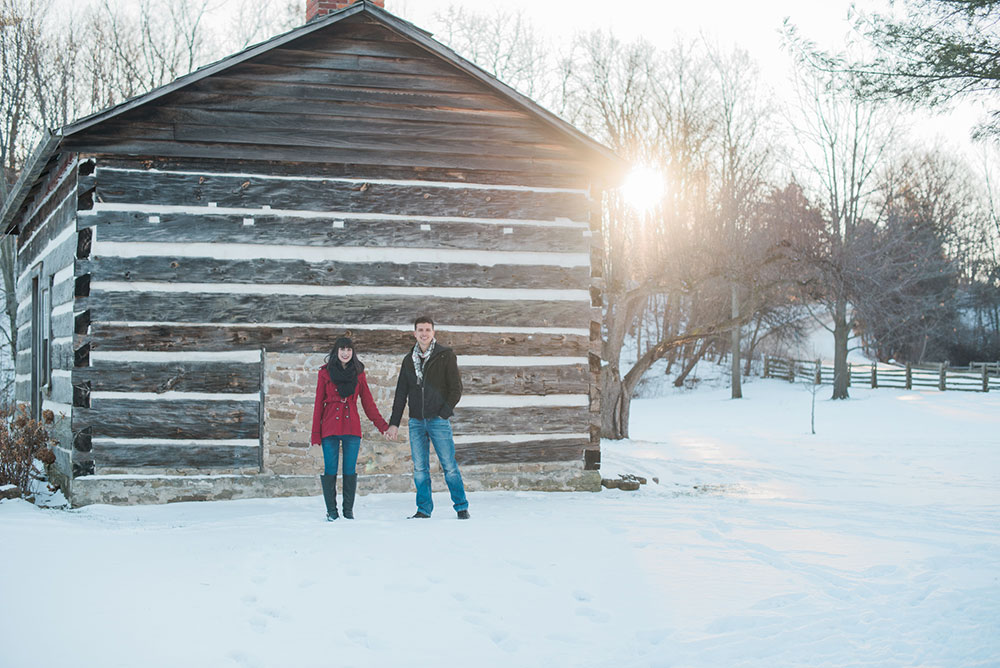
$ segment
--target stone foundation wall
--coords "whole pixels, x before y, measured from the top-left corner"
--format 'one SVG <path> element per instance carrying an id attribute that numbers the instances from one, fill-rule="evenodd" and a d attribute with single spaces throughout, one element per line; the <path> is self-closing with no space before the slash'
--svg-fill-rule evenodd
<path id="1" fill-rule="evenodd" d="M 76 478 L 72 483 L 71 504 L 76 507 L 97 503 L 119 505 L 300 496 L 315 496 L 321 494 L 318 475 L 260 475 L 181 476 L 160 477 L 154 476 L 99 475 Z M 582 462 L 565 462 L 527 465 L 491 465 L 462 467 L 462 472 L 467 491 L 528 490 L 559 492 L 585 491 L 596 492 L 601 490 L 599 471 L 584 471 Z M 377 493 L 414 493 L 412 474 L 359 474 L 358 495 Z M 432 489 L 437 494 L 444 494 L 437 502 L 448 505 L 447 490 L 442 474 L 432 474 Z M 403 511 L 408 510 L 413 501 L 408 501 Z"/>

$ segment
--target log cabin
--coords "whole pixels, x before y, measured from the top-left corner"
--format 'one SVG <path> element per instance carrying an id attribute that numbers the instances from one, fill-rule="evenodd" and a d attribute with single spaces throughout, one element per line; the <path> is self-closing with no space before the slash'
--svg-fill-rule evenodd
<path id="1" fill-rule="evenodd" d="M 495 489 L 598 490 L 600 454 L 598 382 L 601 307 L 601 195 L 621 165 L 608 149 L 436 41 L 426 32 L 388 12 L 380 0 L 309 0 L 306 24 L 179 78 L 171 83 L 53 131 L 38 144 L 0 213 L 5 231 L 17 235 L 17 315 L 16 398 L 37 416 L 53 411 L 57 459 L 49 472 L 75 506 L 317 494 L 321 455 L 308 441 L 316 374 L 337 335 L 352 336 L 381 410 L 387 418 L 400 361 L 413 344 L 412 322 L 420 314 L 435 318 L 438 339 L 458 353 L 466 391 L 453 419 L 457 453 L 469 491 Z M 359 468 L 361 493 L 413 489 L 408 445 L 384 440 L 367 423 Z"/>

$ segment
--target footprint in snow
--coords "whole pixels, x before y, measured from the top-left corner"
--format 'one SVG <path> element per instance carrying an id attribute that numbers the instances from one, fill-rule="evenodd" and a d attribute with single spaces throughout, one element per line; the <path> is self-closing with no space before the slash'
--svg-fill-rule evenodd
<path id="1" fill-rule="evenodd" d="M 606 623 L 611 617 L 606 613 L 588 606 L 581 606 L 575 611 L 578 616 L 584 617 L 596 623 Z"/>
<path id="2" fill-rule="evenodd" d="M 517 651 L 518 645 L 516 641 L 507 633 L 503 631 L 494 631 L 489 634 L 492 641 L 501 649 L 511 653 Z"/>
<path id="3" fill-rule="evenodd" d="M 650 629 L 638 631 L 635 634 L 637 641 L 642 644 L 653 645 L 658 645 L 671 635 L 671 631 L 667 629 Z"/>
<path id="4" fill-rule="evenodd" d="M 577 601 L 584 602 L 589 602 L 592 598 L 591 593 L 581 590 L 577 590 L 573 592 L 573 596 Z"/>
<path id="5" fill-rule="evenodd" d="M 363 647 L 370 649 L 380 649 L 385 645 L 376 637 L 369 635 L 368 631 L 364 629 L 347 629 L 345 634 L 351 641 Z"/>
<path id="6" fill-rule="evenodd" d="M 519 578 L 531 584 L 542 587 L 549 585 L 545 578 L 529 573 L 519 574 Z"/>
<path id="7" fill-rule="evenodd" d="M 249 668 L 257 668 L 260 664 L 255 661 L 242 652 L 234 651 L 227 655 L 230 660 L 237 665 L 241 666 L 245 666 Z"/>

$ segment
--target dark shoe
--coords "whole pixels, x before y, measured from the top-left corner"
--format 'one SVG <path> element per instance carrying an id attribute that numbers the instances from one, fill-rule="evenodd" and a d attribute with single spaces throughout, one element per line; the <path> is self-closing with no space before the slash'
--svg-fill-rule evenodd
<path id="1" fill-rule="evenodd" d="M 457 518 L 463 520 L 465 520 L 470 519 L 470 515 L 468 510 L 460 510 L 462 511 L 457 511 Z"/>
<path id="2" fill-rule="evenodd" d="M 343 503 L 342 507 L 344 519 L 354 519 L 353 508 L 356 494 L 357 484 L 357 474 L 343 476 Z"/>
<path id="3" fill-rule="evenodd" d="M 430 516 L 419 511 L 418 511 L 413 515 L 408 517 L 407 519 L 426 519 L 430 518 Z"/>
<path id="4" fill-rule="evenodd" d="M 323 494 L 327 512 L 327 520 L 330 521 L 337 519 L 339 516 L 337 508 L 337 500 L 336 475 L 321 475 L 320 477 Z"/>

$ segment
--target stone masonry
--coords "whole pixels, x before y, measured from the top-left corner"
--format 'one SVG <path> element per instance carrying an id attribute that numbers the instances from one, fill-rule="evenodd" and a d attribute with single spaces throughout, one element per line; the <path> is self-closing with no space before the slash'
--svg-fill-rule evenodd
<path id="1" fill-rule="evenodd" d="M 270 353 L 266 355 L 264 425 L 264 472 L 278 475 L 321 474 L 323 467 L 322 449 L 310 445 L 312 418 L 318 372 L 325 362 L 324 354 L 282 354 Z M 367 417 L 362 414 L 362 446 L 358 461 L 358 472 L 363 475 L 382 474 L 408 474 L 411 470 L 409 447 L 404 437 L 394 443 L 381 435 Z M 389 420 L 401 355 L 365 355 L 359 357 L 365 365 L 365 373 L 376 404 L 384 419 Z M 357 409 L 363 410 L 359 400 Z M 400 435 L 405 437 L 405 428 Z"/>

